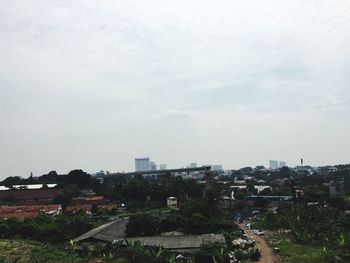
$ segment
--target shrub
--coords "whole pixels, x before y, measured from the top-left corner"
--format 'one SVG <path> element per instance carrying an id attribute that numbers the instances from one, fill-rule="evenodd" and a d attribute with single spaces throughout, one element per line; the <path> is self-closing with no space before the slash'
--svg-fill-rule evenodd
<path id="1" fill-rule="evenodd" d="M 156 234 L 159 232 L 160 224 L 160 220 L 157 218 L 153 216 L 149 215 L 141 215 L 143 214 L 135 216 L 130 217 L 129 221 L 126 227 L 126 232 L 127 236 L 151 236 Z"/>

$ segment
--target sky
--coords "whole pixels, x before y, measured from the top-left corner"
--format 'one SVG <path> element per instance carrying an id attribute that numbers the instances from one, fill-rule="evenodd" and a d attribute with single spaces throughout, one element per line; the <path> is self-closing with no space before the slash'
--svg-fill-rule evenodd
<path id="1" fill-rule="evenodd" d="M 55 169 L 58 173 L 66 173 L 73 169 L 82 169 L 92 173 L 100 170 L 117 171 L 133 171 L 135 157 L 149 157 L 157 163 L 166 163 L 169 168 L 183 167 L 192 162 L 202 164 L 222 164 L 225 169 L 234 169 L 246 166 L 267 165 L 270 159 L 284 160 L 292 167 L 304 159 L 304 164 L 317 165 L 350 163 L 350 0 L 223 0 L 219 1 L 195 0 L 154 0 L 142 1 L 120 0 L 0 0 L 0 178 L 11 176 L 28 177 L 32 171 L 35 177 Z"/>

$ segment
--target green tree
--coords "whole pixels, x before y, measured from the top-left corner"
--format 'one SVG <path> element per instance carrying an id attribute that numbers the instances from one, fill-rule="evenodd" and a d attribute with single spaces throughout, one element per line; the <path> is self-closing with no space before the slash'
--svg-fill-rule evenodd
<path id="1" fill-rule="evenodd" d="M 90 185 L 91 181 L 91 175 L 87 173 L 82 170 L 78 169 L 77 169 L 69 172 L 68 175 L 65 180 L 65 184 L 68 185 L 72 184 L 76 185 L 81 189 L 87 188 Z"/>
<path id="2" fill-rule="evenodd" d="M 129 236 L 150 236 L 154 235 L 159 232 L 160 226 L 160 220 L 154 216 L 150 215 L 142 214 L 134 216 L 130 217 L 126 227 L 126 234 Z"/>

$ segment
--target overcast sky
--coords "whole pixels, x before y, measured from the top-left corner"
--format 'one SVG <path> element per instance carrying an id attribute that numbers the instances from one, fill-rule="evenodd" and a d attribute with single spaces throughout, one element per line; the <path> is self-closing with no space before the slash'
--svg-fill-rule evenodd
<path id="1" fill-rule="evenodd" d="M 289 165 L 296 165 L 302 157 L 306 164 L 315 165 L 350 163 L 350 0 L 275 0 L 184 1 L 70 0 L 0 0 L 0 178 L 16 175 L 26 177 L 32 172 L 36 176 L 54 170 L 62 174 L 78 167 L 92 173 L 99 170 L 120 171 L 133 171 L 135 158 L 148 156 L 158 163 L 166 163 L 170 168 L 181 167 L 193 162 L 204 164 L 221 164 L 226 168 L 261 165 L 267 166 L 269 159 L 285 160 Z"/>

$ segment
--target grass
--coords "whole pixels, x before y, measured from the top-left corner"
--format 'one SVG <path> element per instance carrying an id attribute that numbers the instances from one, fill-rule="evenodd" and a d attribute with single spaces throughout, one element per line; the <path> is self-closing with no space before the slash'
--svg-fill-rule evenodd
<path id="1" fill-rule="evenodd" d="M 24 262 L 32 262 L 39 263 L 43 262 L 47 263 L 62 262 L 84 262 L 84 260 L 73 255 L 61 249 L 48 245 L 36 241 L 20 240 L 12 240 L 0 239 L 0 263 L 4 262 L 8 263 L 17 262 L 21 263 Z"/>
<path id="2" fill-rule="evenodd" d="M 336 251 L 330 251 L 320 246 L 309 245 L 305 244 L 298 244 L 292 241 L 281 240 L 277 246 L 281 249 L 280 254 L 283 263 L 331 263 L 335 262 L 339 263 L 344 261 L 336 257 Z"/>

